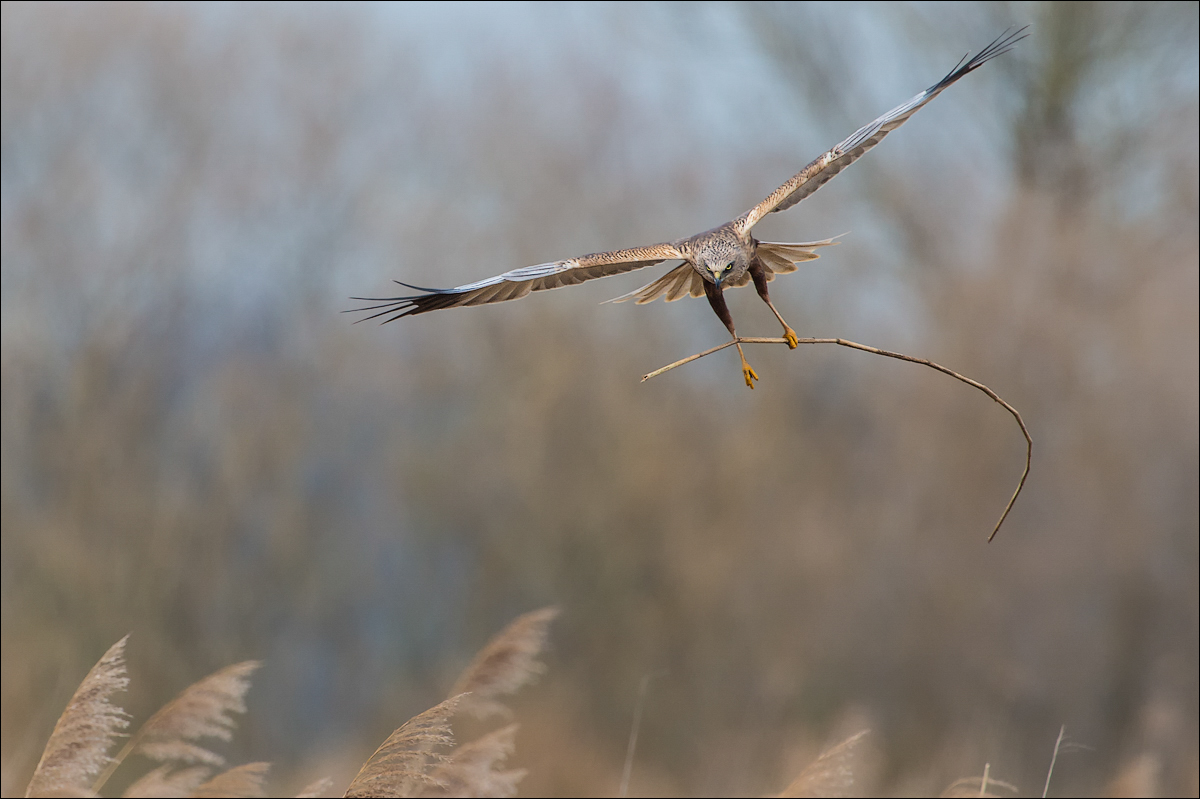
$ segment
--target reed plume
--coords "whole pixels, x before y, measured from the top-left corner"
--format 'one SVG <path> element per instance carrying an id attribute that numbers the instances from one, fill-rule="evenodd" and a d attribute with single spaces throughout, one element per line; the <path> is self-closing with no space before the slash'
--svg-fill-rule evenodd
<path id="1" fill-rule="evenodd" d="M 169 765 L 160 766 L 147 774 L 130 786 L 123 795 L 127 799 L 135 799 L 157 797 L 161 799 L 183 799 L 187 797 L 252 797 L 265 796 L 263 782 L 271 764 L 263 762 L 257 762 L 235 767 L 207 779 L 212 770 L 209 766 L 193 766 L 175 770 Z M 329 788 L 329 780 L 322 780 L 310 786 L 319 792 Z"/>
<path id="2" fill-rule="evenodd" d="M 128 725 L 128 717 L 123 709 L 111 703 L 110 697 L 128 686 L 123 654 L 128 639 L 128 634 L 109 649 L 86 676 L 58 720 L 27 788 L 26 796 L 91 796 L 90 780 L 110 762 L 108 754 L 115 736 Z"/>
<path id="3" fill-rule="evenodd" d="M 225 668 L 191 685 L 151 717 L 126 744 L 92 785 L 91 792 L 97 793 L 126 758 L 135 751 L 151 759 L 163 762 L 199 763 L 216 768 L 224 764 L 224 758 L 214 752 L 190 742 L 203 737 L 213 737 L 229 741 L 237 722 L 228 714 L 245 712 L 244 696 L 249 687 L 249 675 L 262 664 L 256 661 L 245 661 Z M 163 772 L 162 778 L 169 782 L 177 777 Z"/>
<path id="4" fill-rule="evenodd" d="M 236 799 L 268 796 L 263 786 L 270 763 L 262 762 L 254 762 L 231 768 L 218 774 L 196 788 L 191 796 L 200 799 L 213 799 L 217 797 L 231 797 Z"/>
<path id="5" fill-rule="evenodd" d="M 450 694 L 455 695 L 467 694 L 463 707 L 481 719 L 496 714 L 507 715 L 510 711 L 495 698 L 513 693 L 521 687 L 532 682 L 546 669 L 537 659 L 545 644 L 550 623 L 559 613 L 558 608 L 548 607 L 522 615 L 488 642 L 462 674 Z"/>
<path id="6" fill-rule="evenodd" d="M 431 775 L 433 783 L 420 792 L 421 797 L 482 797 L 515 797 L 518 782 L 527 774 L 526 769 L 502 770 L 498 768 L 515 749 L 515 736 L 519 725 L 513 724 L 484 735 L 474 741 L 460 746 L 449 755 L 448 759 L 436 767 Z"/>
<path id="7" fill-rule="evenodd" d="M 428 771 L 431 764 L 444 761 L 446 756 L 434 750 L 443 747 L 452 747 L 454 742 L 449 722 L 463 697 L 455 696 L 416 716 L 394 731 L 364 764 L 346 791 L 345 797 L 414 796 L 424 787 L 433 783 Z"/>
<path id="8" fill-rule="evenodd" d="M 188 687 L 147 721 L 126 747 L 151 759 L 164 762 L 198 763 L 218 767 L 224 764 L 224 757 L 192 742 L 205 737 L 213 737 L 229 742 L 237 723 L 230 714 L 246 712 L 244 697 L 250 686 L 249 677 L 261 664 L 256 661 L 247 661 L 226 667 Z"/>

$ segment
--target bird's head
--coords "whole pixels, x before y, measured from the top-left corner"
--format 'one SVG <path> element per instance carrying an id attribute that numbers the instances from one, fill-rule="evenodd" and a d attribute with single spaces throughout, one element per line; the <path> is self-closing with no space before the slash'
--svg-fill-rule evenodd
<path id="1" fill-rule="evenodd" d="M 704 279 L 714 283 L 719 286 L 745 273 L 749 265 L 744 254 L 734 247 L 714 247 L 704 251 L 701 255 L 702 266 L 701 273 Z"/>

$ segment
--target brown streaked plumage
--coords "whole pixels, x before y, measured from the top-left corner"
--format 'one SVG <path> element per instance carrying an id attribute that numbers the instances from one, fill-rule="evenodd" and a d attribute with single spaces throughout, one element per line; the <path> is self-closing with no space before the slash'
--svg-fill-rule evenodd
<path id="1" fill-rule="evenodd" d="M 440 309 L 500 302 L 524 297 L 531 292 L 552 289 L 636 270 L 670 260 L 684 261 L 664 276 L 611 302 L 633 299 L 640 305 L 661 297 L 668 302 L 687 296 L 705 296 L 736 342 L 738 338 L 722 291 L 751 283 L 783 327 L 788 346 L 795 349 L 799 340 L 769 299 L 767 284 L 777 274 L 795 271 L 797 263 L 819 257 L 813 249 L 834 244 L 834 239 L 796 243 L 761 242 L 753 238 L 750 230 L 767 214 L 788 209 L 807 197 L 880 142 L 947 87 L 986 62 L 1005 53 L 1026 35 L 1023 28 L 1013 32 L 1007 31 L 972 58 L 963 61 L 937 83 L 862 128 L 805 167 L 756 206 L 734 220 L 706 232 L 672 242 L 599 253 L 517 269 L 478 282 L 445 289 L 426 289 L 395 281 L 422 294 L 389 298 L 353 298 L 378 304 L 354 310 L 377 312 L 360 321 L 385 316 L 384 322 Z M 745 383 L 751 388 L 757 377 L 737 342 Z"/>

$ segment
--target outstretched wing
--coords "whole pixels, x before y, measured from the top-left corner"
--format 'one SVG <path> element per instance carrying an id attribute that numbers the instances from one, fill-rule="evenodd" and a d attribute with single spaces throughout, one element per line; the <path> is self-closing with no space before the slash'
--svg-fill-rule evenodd
<path id="1" fill-rule="evenodd" d="M 988 61 L 1009 51 L 1017 42 L 1026 37 L 1027 26 L 1012 32 L 1007 31 L 972 58 L 961 63 L 936 84 L 860 129 L 808 165 L 769 196 L 734 222 L 744 234 L 767 214 L 788 209 L 810 195 L 877 144 L 890 132 L 900 126 L 947 87 Z"/>
<path id="2" fill-rule="evenodd" d="M 533 291 L 549 290 L 635 270 L 685 256 L 671 244 L 663 243 L 650 246 L 590 254 L 575 258 L 516 269 L 481 281 L 448 289 L 428 289 L 397 282 L 422 294 L 389 298 L 351 298 L 379 304 L 351 310 L 355 312 L 378 311 L 360 321 L 391 315 L 383 323 L 403 317 L 441 309 L 494 303 L 521 298 Z"/>

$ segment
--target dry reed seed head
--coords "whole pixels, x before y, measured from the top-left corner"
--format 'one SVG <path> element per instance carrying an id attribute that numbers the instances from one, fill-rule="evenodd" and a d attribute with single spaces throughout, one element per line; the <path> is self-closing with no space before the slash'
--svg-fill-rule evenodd
<path id="1" fill-rule="evenodd" d="M 267 795 L 263 785 L 270 766 L 268 762 L 254 762 L 232 768 L 213 777 L 196 788 L 191 796 L 205 799 L 221 797 L 263 797 Z"/>
<path id="2" fill-rule="evenodd" d="M 229 666 L 191 685 L 152 716 L 138 733 L 141 740 L 136 751 L 156 761 L 173 761 L 221 766 L 225 758 L 201 746 L 188 742 L 205 737 L 213 737 L 229 741 L 237 721 L 229 714 L 246 712 L 244 697 L 250 686 L 249 677 L 262 663 L 255 661 L 247 661 Z"/>
<path id="3" fill-rule="evenodd" d="M 854 783 L 853 761 L 856 749 L 870 730 L 863 730 L 825 751 L 811 764 L 781 793 L 778 797 L 837 797 L 850 796 Z"/>
<path id="4" fill-rule="evenodd" d="M 502 771 L 496 768 L 515 751 L 515 736 L 519 725 L 513 724 L 506 727 L 493 731 L 471 742 L 460 746 L 450 754 L 448 759 L 437 767 L 432 774 L 433 784 L 422 790 L 420 795 L 424 797 L 507 797 L 515 796 L 518 784 L 528 772 L 523 769 Z"/>
<path id="5" fill-rule="evenodd" d="M 558 608 L 548 607 L 520 616 L 487 643 L 462 674 L 451 693 L 456 694 L 469 694 L 463 706 L 479 717 L 508 713 L 508 709 L 494 698 L 513 693 L 522 686 L 532 682 L 546 669 L 537 659 L 545 647 L 550 622 L 560 614 Z"/>
<path id="6" fill-rule="evenodd" d="M 125 690 L 129 683 L 123 657 L 124 649 L 128 639 L 128 634 L 108 650 L 86 676 L 58 720 L 27 788 L 26 796 L 73 796 L 92 795 L 90 781 L 111 762 L 108 752 L 118 731 L 128 727 L 128 716 L 122 708 L 111 703 L 109 698 L 116 692 Z"/>
<path id="7" fill-rule="evenodd" d="M 212 770 L 206 766 L 197 766 L 180 769 L 175 769 L 170 765 L 162 765 L 150 771 L 127 788 L 123 795 L 127 799 L 166 799 L 172 797 L 189 797 L 207 779 Z"/>
<path id="8" fill-rule="evenodd" d="M 364 764 L 346 791 L 345 797 L 414 796 L 425 786 L 434 784 L 428 770 L 431 764 L 446 761 L 446 756 L 434 750 L 454 745 L 449 720 L 464 697 L 460 695 L 450 698 L 411 719 L 394 731 Z"/>

